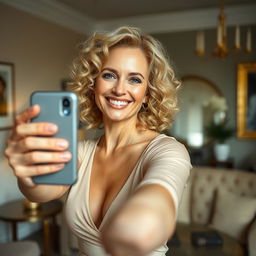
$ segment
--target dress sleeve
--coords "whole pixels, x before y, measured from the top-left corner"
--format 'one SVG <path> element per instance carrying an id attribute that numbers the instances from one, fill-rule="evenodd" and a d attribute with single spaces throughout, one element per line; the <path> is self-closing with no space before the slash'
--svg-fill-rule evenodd
<path id="1" fill-rule="evenodd" d="M 139 183 L 137 188 L 147 184 L 158 184 L 166 188 L 171 195 L 173 199 L 175 207 L 176 213 L 177 213 L 179 203 L 181 199 L 184 188 L 186 185 L 192 166 L 191 166 L 189 154 L 184 146 L 173 138 L 169 137 L 165 137 L 156 143 L 150 150 L 145 160 L 146 160 L 143 168 L 144 174 L 143 180 Z"/>

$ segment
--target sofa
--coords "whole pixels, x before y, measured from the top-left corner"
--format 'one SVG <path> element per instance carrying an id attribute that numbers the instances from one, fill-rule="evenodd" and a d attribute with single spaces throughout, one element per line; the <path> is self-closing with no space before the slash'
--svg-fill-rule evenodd
<path id="1" fill-rule="evenodd" d="M 237 240 L 245 249 L 245 255 L 256 256 L 256 173 L 249 172 L 240 170 L 208 167 L 193 167 L 189 180 L 184 191 L 178 214 L 178 222 L 199 224 L 208 226 L 216 230 L 223 232 Z"/>
<path id="2" fill-rule="evenodd" d="M 245 171 L 239 170 L 208 167 L 194 167 L 191 172 L 190 178 L 185 188 L 179 209 L 177 221 L 184 223 L 194 223 L 209 226 L 217 230 L 224 232 L 235 239 L 243 245 L 249 256 L 256 256 L 256 220 L 255 216 L 256 212 L 256 174 Z M 75 238 L 65 226 L 65 222 L 62 218 L 61 225 L 61 255 L 70 255 L 71 248 L 77 248 L 77 243 Z"/>

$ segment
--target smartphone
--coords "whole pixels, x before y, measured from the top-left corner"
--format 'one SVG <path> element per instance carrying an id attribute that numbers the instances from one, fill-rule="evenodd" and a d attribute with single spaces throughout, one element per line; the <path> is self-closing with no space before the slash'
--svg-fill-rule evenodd
<path id="1" fill-rule="evenodd" d="M 72 153 L 72 158 L 69 162 L 65 163 L 64 169 L 54 173 L 36 176 L 33 177 L 33 181 L 38 184 L 46 184 L 67 185 L 71 185 L 75 183 L 77 179 L 77 141 L 78 119 L 78 100 L 76 94 L 71 92 L 63 91 L 56 92 L 52 91 L 38 91 L 31 94 L 30 100 L 30 104 L 33 105 L 37 104 L 40 105 L 40 111 L 39 115 L 31 120 L 31 122 L 50 122 L 55 123 L 58 127 L 58 132 L 52 137 L 64 138 L 69 141 L 69 146 L 67 150 Z"/>

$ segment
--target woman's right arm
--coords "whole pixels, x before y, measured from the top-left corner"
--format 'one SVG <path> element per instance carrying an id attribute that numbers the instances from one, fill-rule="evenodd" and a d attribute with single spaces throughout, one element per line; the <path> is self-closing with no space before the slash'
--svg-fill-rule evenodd
<path id="1" fill-rule="evenodd" d="M 14 174 L 17 178 L 19 187 L 22 193 L 30 200 L 36 202 L 46 202 L 60 197 L 68 190 L 69 186 L 59 185 L 38 185 L 33 182 L 32 177 L 34 176 L 52 173 L 59 171 L 64 168 L 66 162 L 68 162 L 71 158 L 70 152 L 65 151 L 68 147 L 68 141 L 64 139 L 50 137 L 57 132 L 58 128 L 54 123 L 30 123 L 29 121 L 40 113 L 40 108 L 37 104 L 25 110 L 16 116 L 16 124 L 13 130 L 12 134 L 7 143 L 7 147 L 5 153 L 13 170 Z"/>

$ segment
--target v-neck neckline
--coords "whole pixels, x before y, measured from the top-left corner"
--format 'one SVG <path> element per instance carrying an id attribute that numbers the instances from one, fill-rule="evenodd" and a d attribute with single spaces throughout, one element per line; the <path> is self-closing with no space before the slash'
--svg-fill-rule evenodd
<path id="1" fill-rule="evenodd" d="M 165 135 L 163 134 L 159 134 L 150 141 L 142 152 L 134 167 L 126 180 L 121 188 L 116 195 L 112 201 L 109 205 L 103 217 L 102 218 L 98 228 L 92 218 L 90 206 L 89 202 L 90 196 L 91 177 L 94 159 L 96 150 L 101 137 L 98 138 L 95 143 L 92 153 L 91 157 L 90 162 L 89 168 L 87 176 L 88 176 L 88 185 L 86 189 L 86 207 L 88 210 L 88 215 L 91 222 L 94 227 L 97 231 L 100 231 L 110 210 L 128 183 L 129 180 L 136 169 L 138 165 L 141 161 L 143 156 L 149 147 L 155 140 L 161 136 Z"/>

